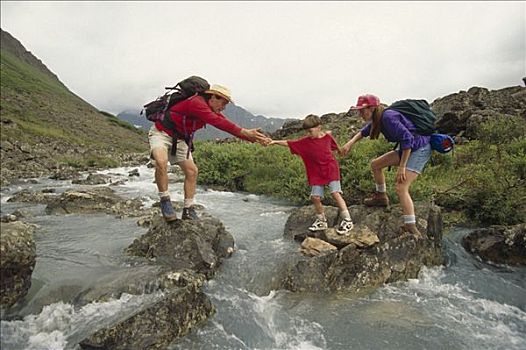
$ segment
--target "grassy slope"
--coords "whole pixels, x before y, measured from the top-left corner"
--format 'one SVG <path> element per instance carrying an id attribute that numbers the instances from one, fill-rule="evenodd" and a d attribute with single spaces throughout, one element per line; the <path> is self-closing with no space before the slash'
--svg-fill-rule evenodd
<path id="1" fill-rule="evenodd" d="M 122 151 L 143 151 L 142 134 L 130 125 L 119 121 L 116 117 L 103 114 L 70 92 L 58 81 L 13 56 L 9 52 L 1 51 L 1 110 L 2 118 L 7 118 L 17 123 L 20 127 L 15 131 L 7 128 L 2 134 L 2 138 L 13 136 L 18 140 L 31 140 L 34 135 L 61 139 L 74 144 L 90 144 L 102 146 L 111 145 Z"/>
<path id="2" fill-rule="evenodd" d="M 36 147 L 42 154 L 58 163 L 82 165 L 89 157 L 91 165 L 95 165 L 93 159 L 97 158 L 102 165 L 112 158 L 112 153 L 147 152 L 147 138 L 145 133 L 137 130 L 131 125 L 121 121 L 114 116 L 99 111 L 69 91 L 60 81 L 39 69 L 21 60 L 6 50 L 1 50 L 1 89 L 0 116 L 2 121 L 1 140 Z M 9 162 L 7 158 L 3 157 L 2 162 Z M 68 152 L 64 150 L 77 150 L 77 152 Z M 17 164 L 6 164 L 12 168 Z M 42 148 L 50 147 L 44 153 Z"/>

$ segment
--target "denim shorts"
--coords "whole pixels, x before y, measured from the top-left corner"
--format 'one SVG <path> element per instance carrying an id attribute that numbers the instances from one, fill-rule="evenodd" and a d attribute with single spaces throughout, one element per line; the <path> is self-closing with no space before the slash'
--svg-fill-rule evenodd
<path id="1" fill-rule="evenodd" d="M 432 151 L 431 146 L 432 145 L 428 144 L 418 149 L 412 151 L 407 162 L 406 169 L 418 174 L 422 173 L 425 166 L 431 157 Z M 401 159 L 402 151 L 399 148 L 398 152 Z"/>
<path id="2" fill-rule="evenodd" d="M 325 185 L 315 185 L 310 188 L 312 188 L 310 196 L 317 196 L 323 198 L 324 196 L 324 189 Z M 340 192 L 341 194 L 341 185 L 340 181 L 331 181 L 328 185 L 331 193 Z"/>

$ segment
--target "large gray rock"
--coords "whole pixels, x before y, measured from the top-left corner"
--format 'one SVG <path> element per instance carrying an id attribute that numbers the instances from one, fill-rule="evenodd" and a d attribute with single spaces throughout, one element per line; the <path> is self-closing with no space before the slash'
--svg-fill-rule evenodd
<path id="1" fill-rule="evenodd" d="M 103 174 L 90 174 L 84 179 L 73 179 L 72 182 L 73 184 L 88 185 L 96 185 L 107 184 L 111 182 L 111 176 Z"/>
<path id="2" fill-rule="evenodd" d="M 14 193 L 12 197 L 7 200 L 7 202 L 22 202 L 29 203 L 46 204 L 50 202 L 53 198 L 57 197 L 57 194 L 53 193 L 51 189 L 49 190 L 43 190 L 36 192 L 25 189 L 18 192 Z"/>
<path id="3" fill-rule="evenodd" d="M 499 118 L 509 119 L 514 118 L 526 119 L 526 88 L 518 86 L 493 91 L 479 87 L 473 87 L 466 91 L 461 91 L 435 100 L 431 105 L 433 110 L 437 116 L 437 127 L 440 132 L 445 133 L 464 136 L 468 138 L 474 138 L 476 135 L 477 126 L 482 122 Z"/>
<path id="4" fill-rule="evenodd" d="M 152 265 L 137 267 L 101 278 L 96 285 L 83 291 L 76 297 L 75 304 L 82 305 L 95 301 L 117 298 L 123 293 L 140 294 L 163 291 L 162 296 L 133 315 L 104 327 L 79 343 L 83 349 L 156 349 L 165 347 L 204 321 L 214 313 L 214 308 L 210 301 L 202 291 L 202 286 L 205 280 L 212 277 L 224 258 L 229 257 L 234 249 L 234 240 L 219 220 L 203 213 L 200 220 L 194 221 L 178 220 L 167 224 L 158 214 L 151 219 L 151 226 L 148 232 L 135 240 L 124 252 L 132 258 L 143 258 Z"/>
<path id="5" fill-rule="evenodd" d="M 113 214 L 123 216 L 139 216 L 144 215 L 145 211 L 142 207 L 142 202 L 139 198 L 130 199 L 126 199 L 119 196 L 110 187 L 98 187 L 86 190 L 68 190 L 58 196 L 49 197 L 48 204 L 45 210 L 47 214 L 52 214 L 89 213 L 102 213 Z"/>
<path id="6" fill-rule="evenodd" d="M 526 266 L 526 224 L 521 224 L 509 227 L 503 226 L 492 226 L 488 228 L 479 229 L 472 232 L 463 238 L 462 244 L 466 250 L 479 257 L 484 261 L 493 263 L 520 266 Z"/>
<path id="7" fill-rule="evenodd" d="M 33 235 L 36 226 L 17 221 L 1 224 L 0 245 L 0 304 L 2 308 L 8 308 L 12 306 L 24 297 L 27 293 L 31 285 L 31 277 L 36 261 L 36 248 Z"/>
<path id="8" fill-rule="evenodd" d="M 330 242 L 337 245 L 339 250 L 331 250 L 313 257 L 306 257 L 299 253 L 293 256 L 281 270 L 280 287 L 293 291 L 307 291 L 311 292 L 345 290 L 351 292 L 362 293 L 373 290 L 383 284 L 416 277 L 422 267 L 443 264 L 442 247 L 442 220 L 439 207 L 419 203 L 415 208 L 419 228 L 426 238 L 418 241 L 413 235 L 401 232 L 401 209 L 397 206 L 392 206 L 390 210 L 357 206 L 349 207 L 355 226 L 353 231 L 362 232 L 372 231 L 378 238 L 378 243 L 358 245 L 350 242 L 346 245 L 341 242 Z M 299 240 L 303 237 L 312 236 L 326 241 L 326 233 L 310 234 L 307 229 L 313 218 L 313 207 L 303 207 L 296 210 L 291 214 L 285 228 L 285 236 Z M 331 225 L 336 225 L 339 220 L 336 208 L 328 207 L 326 212 Z"/>
<path id="9" fill-rule="evenodd" d="M 234 241 L 232 235 L 225 230 L 224 226 L 219 220 L 203 213 L 200 220 L 193 221 L 189 220 L 177 220 L 171 223 L 167 223 L 159 216 L 155 217 L 148 232 L 134 241 L 126 250 L 126 254 L 143 257 L 157 264 L 168 266 L 172 269 L 189 269 L 205 275 L 210 278 L 220 266 L 222 259 L 231 255 L 234 249 Z"/>
<path id="10" fill-rule="evenodd" d="M 162 275 L 158 280 L 158 285 L 163 292 L 150 303 L 126 319 L 100 329 L 90 336 L 80 342 L 81 349 L 124 349 L 128 350 L 157 349 L 164 348 L 177 339 L 187 334 L 194 328 L 209 318 L 215 311 L 211 302 L 201 289 L 204 278 L 197 277 L 190 272 L 169 272 Z"/>

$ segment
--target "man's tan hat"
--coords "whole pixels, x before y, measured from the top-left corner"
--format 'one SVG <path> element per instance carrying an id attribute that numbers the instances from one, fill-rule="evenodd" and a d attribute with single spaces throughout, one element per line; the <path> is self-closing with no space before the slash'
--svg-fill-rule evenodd
<path id="1" fill-rule="evenodd" d="M 230 102 L 233 102 L 230 91 L 228 88 L 221 85 L 212 85 L 209 89 L 205 91 L 205 93 L 217 95 L 226 99 Z"/>

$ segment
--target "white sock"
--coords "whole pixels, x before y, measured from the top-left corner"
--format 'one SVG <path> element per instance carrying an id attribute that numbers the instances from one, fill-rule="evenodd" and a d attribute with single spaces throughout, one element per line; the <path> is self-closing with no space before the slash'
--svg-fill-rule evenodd
<path id="1" fill-rule="evenodd" d="M 415 215 L 403 215 L 404 224 L 407 224 L 416 223 L 416 219 Z"/>
<path id="2" fill-rule="evenodd" d="M 323 221 L 326 221 L 326 218 L 324 213 L 320 214 L 316 214 L 316 218 Z"/>
<path id="3" fill-rule="evenodd" d="M 194 203 L 194 198 L 185 198 L 184 201 L 184 208 L 186 208 L 191 207 Z"/>
<path id="4" fill-rule="evenodd" d="M 376 191 L 381 193 L 385 193 L 386 191 L 386 184 L 384 183 L 382 184 L 375 184 L 376 188 Z"/>
<path id="5" fill-rule="evenodd" d="M 166 192 L 160 192 L 158 193 L 160 198 L 166 197 L 170 197 L 170 195 L 169 191 L 164 191 Z"/>
<path id="6" fill-rule="evenodd" d="M 340 211 L 340 216 L 344 219 L 350 221 L 351 221 L 351 217 L 349 211 L 347 210 L 343 211 Z"/>

